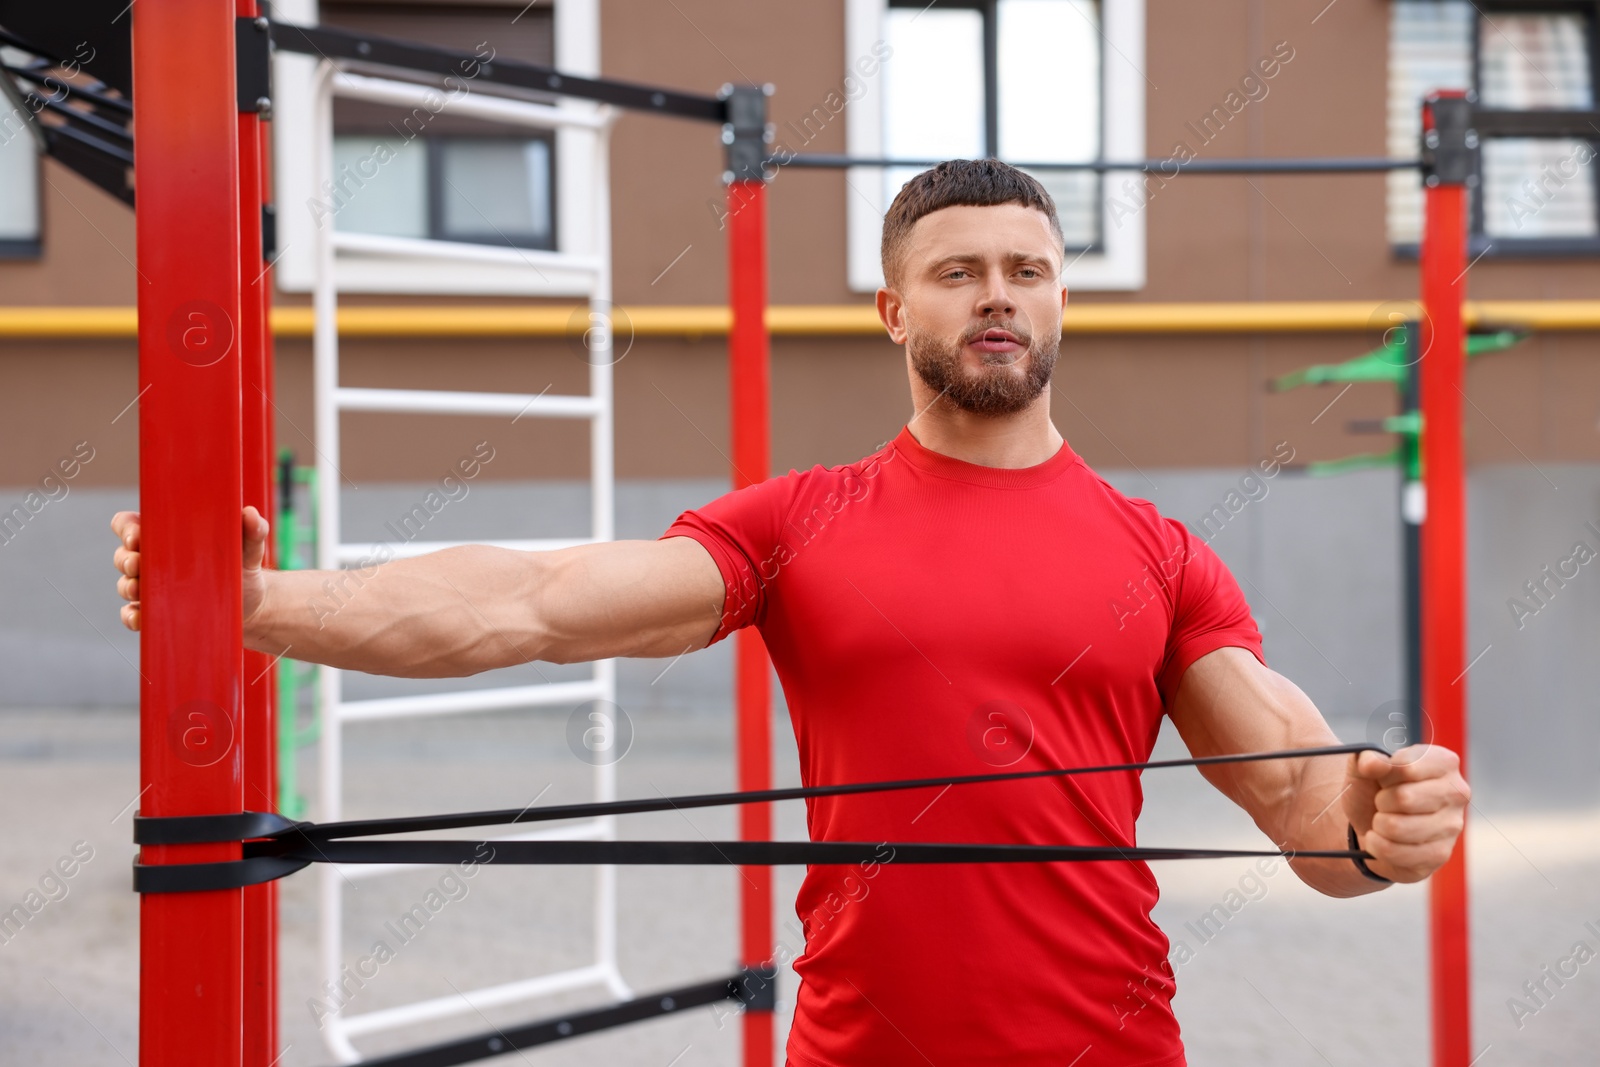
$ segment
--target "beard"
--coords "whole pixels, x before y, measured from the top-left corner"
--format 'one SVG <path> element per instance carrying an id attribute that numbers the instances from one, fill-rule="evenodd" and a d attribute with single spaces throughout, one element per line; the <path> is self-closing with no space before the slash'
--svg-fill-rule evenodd
<path id="1" fill-rule="evenodd" d="M 954 343 L 908 326 L 908 349 L 913 369 L 925 384 L 961 410 L 977 415 L 993 417 L 1013 414 L 1031 404 L 1049 384 L 1059 355 L 1060 336 L 1036 339 L 1020 322 L 990 322 L 971 328 Z M 989 329 L 1008 329 L 1025 348 L 1014 354 L 986 354 L 982 368 L 972 372 L 962 365 L 962 353 L 965 346 L 982 337 Z M 1026 356 L 1026 363 L 1018 374 L 1017 366 Z"/>

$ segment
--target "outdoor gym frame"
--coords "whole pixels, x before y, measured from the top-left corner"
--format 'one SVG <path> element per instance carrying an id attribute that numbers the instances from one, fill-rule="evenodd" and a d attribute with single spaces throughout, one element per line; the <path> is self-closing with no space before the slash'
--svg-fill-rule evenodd
<path id="1" fill-rule="evenodd" d="M 219 815 L 268 809 L 276 795 L 270 657 L 241 651 L 240 508 L 251 503 L 270 516 L 270 269 L 263 263 L 264 125 L 270 90 L 257 82 L 267 44 L 337 62 L 445 76 L 476 57 L 339 30 L 272 24 L 260 18 L 254 0 L 153 0 L 132 10 L 137 189 L 142 547 L 141 816 Z M 1362 173 L 1417 167 L 1426 187 L 1421 263 L 1421 400 L 1428 511 L 1423 533 L 1423 699 L 1437 742 L 1465 755 L 1463 375 L 1468 186 L 1476 183 L 1479 128 L 1513 126 L 1524 136 L 1566 136 L 1571 127 L 1552 120 L 1534 130 L 1476 106 L 1462 93 L 1439 93 L 1425 101 L 1421 159 L 1195 160 L 1179 173 Z M 146 895 L 141 898 L 140 1058 L 151 1067 L 269 1067 L 276 1056 L 275 887 L 270 883 L 241 889 Z M 480 67 L 478 85 L 566 97 L 717 124 L 726 147 L 732 477 L 736 489 L 767 478 L 770 464 L 765 196 L 771 139 L 765 87 L 731 86 L 715 97 L 563 73 L 500 59 Z M 1471 1060 L 1467 894 L 1464 847 L 1431 880 L 1432 1061 L 1439 1067 L 1467 1067 Z M 770 787 L 771 708 L 768 658 L 758 633 L 746 627 L 736 635 L 737 788 L 746 792 Z M 753 866 L 740 878 L 740 963 L 766 975 L 774 949 L 772 870 Z M 766 1067 L 774 1060 L 774 1019 L 770 990 L 743 1013 L 743 1063 Z M 144 845 L 145 865 L 239 859 L 242 846 L 232 843 Z M 741 839 L 771 840 L 771 810 L 764 803 L 740 808 Z M 784 166 L 835 167 L 916 162 L 792 155 Z M 1066 169 L 1151 172 L 1170 162 L 1147 160 L 1060 165 Z M 407 1063 L 456 1063 L 515 1050 L 489 1044 L 484 1052 Z M 630 1010 L 627 1002 L 610 1010 L 621 1023 L 662 1013 Z M 567 1026 L 566 1036 L 599 1028 Z"/>

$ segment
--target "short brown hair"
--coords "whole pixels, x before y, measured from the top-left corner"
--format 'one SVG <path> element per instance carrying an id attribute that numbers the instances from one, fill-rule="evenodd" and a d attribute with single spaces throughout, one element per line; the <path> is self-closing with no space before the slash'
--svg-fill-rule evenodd
<path id="1" fill-rule="evenodd" d="M 881 263 L 886 282 L 892 286 L 897 283 L 905 245 L 916 222 L 926 215 L 950 206 L 994 206 L 1013 203 L 1043 211 L 1058 243 L 1065 245 L 1053 198 L 1033 176 L 996 159 L 957 159 L 943 162 L 911 179 L 896 196 L 885 218 L 881 243 Z"/>

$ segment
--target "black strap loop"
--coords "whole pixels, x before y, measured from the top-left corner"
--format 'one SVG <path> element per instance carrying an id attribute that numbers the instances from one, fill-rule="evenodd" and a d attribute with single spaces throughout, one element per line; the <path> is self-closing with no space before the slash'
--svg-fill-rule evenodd
<path id="1" fill-rule="evenodd" d="M 134 815 L 133 841 L 141 845 L 165 845 L 228 842 L 269 837 L 300 825 L 275 813 L 244 812 L 229 814 L 156 817 Z"/>
<path id="2" fill-rule="evenodd" d="M 296 823 L 267 812 L 137 819 L 135 833 L 139 844 L 183 844 L 220 841 L 242 841 L 243 860 L 194 864 L 135 864 L 135 889 L 143 894 L 241 888 L 282 877 L 315 862 L 439 864 L 642 865 L 827 865 L 873 863 L 1082 862 L 1290 856 L 1362 860 L 1370 857 L 1359 849 L 1312 851 L 1249 850 L 991 843 L 786 841 L 462 841 L 458 840 L 374 841 L 345 839 L 421 831 L 729 805 L 1082 774 L 1347 754 L 1368 750 L 1389 754 L 1379 746 L 1364 743 L 1270 752 L 1016 772 L 686 796 L 322 824 Z"/>
<path id="3" fill-rule="evenodd" d="M 274 856 L 255 856 L 236 861 L 172 864 L 143 864 L 136 861 L 133 866 L 133 888 L 138 893 L 164 893 L 238 889 L 279 879 L 309 866 L 313 860 Z"/>

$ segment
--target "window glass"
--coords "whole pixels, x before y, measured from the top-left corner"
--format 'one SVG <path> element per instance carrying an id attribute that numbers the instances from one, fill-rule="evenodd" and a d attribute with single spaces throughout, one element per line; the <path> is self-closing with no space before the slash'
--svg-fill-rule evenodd
<path id="1" fill-rule="evenodd" d="M 1597 236 L 1594 148 L 1588 142 L 1560 139 L 1528 139 L 1494 138 L 1483 145 L 1483 232 L 1490 237 L 1533 238 L 1580 238 Z"/>
<path id="2" fill-rule="evenodd" d="M 1597 236 L 1593 148 L 1587 143 L 1568 140 L 1504 138 L 1486 141 L 1483 151 L 1483 229 L 1486 235 L 1520 238 L 1580 238 Z M 1479 95 L 1485 106 L 1523 109 L 1592 107 L 1594 99 L 1586 19 L 1574 13 L 1489 13 L 1479 16 Z"/>
<path id="3" fill-rule="evenodd" d="M 451 138 L 438 141 L 441 158 L 441 188 L 437 191 L 442 207 L 441 237 L 448 239 L 471 239 L 548 247 L 552 245 L 549 144 L 545 141 L 502 138 Z"/>
<path id="4" fill-rule="evenodd" d="M 1467 89 L 1472 87 L 1472 43 L 1475 9 L 1467 0 L 1394 0 L 1391 6 L 1391 26 L 1388 80 L 1388 153 L 1395 158 L 1415 158 L 1419 149 L 1421 101 L 1429 93 L 1438 89 Z M 1413 243 L 1419 240 L 1421 224 L 1421 192 L 1418 174 L 1410 170 L 1391 172 L 1388 177 L 1387 204 L 1389 239 L 1395 243 Z"/>
<path id="5" fill-rule="evenodd" d="M 1101 55 L 1098 5 L 1091 0 L 998 0 L 998 142 L 1001 159 L 1040 162 L 1083 162 L 1097 159 L 1101 151 Z M 1055 198 L 1067 246 L 1083 247 L 1097 242 L 1099 226 L 1099 176 L 1091 172 L 1040 172 L 1034 174 Z"/>
<path id="6" fill-rule="evenodd" d="M 1587 20 L 1577 14 L 1509 14 L 1496 12 L 1481 16 L 1479 34 L 1480 98 L 1484 106 L 1499 108 L 1588 108 L 1594 106 L 1587 36 Z"/>
<path id="7" fill-rule="evenodd" d="M 334 137 L 333 170 L 336 196 L 334 226 L 341 231 L 420 238 L 429 237 L 427 143 L 422 139 L 404 141 L 357 135 L 342 135 Z"/>
<path id="8" fill-rule="evenodd" d="M 886 13 L 885 38 L 893 50 L 892 59 L 883 65 L 884 121 L 884 153 L 887 157 L 920 159 L 981 158 L 985 153 L 983 17 L 977 10 L 890 8 Z M 916 168 L 890 168 L 886 170 L 886 205 L 916 172 Z"/>
<path id="9" fill-rule="evenodd" d="M 36 146 L 27 115 L 4 97 L 0 95 L 0 242 L 33 242 L 39 239 L 39 177 Z M 0 49 L 0 59 L 7 63 L 24 62 L 24 54 L 11 49 Z"/>

